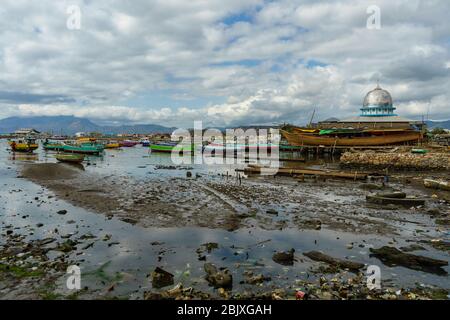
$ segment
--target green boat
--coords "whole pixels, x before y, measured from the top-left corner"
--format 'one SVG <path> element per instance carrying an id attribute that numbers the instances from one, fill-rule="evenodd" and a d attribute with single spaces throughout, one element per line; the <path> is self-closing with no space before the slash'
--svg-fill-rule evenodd
<path id="1" fill-rule="evenodd" d="M 152 152 L 163 152 L 167 153 L 176 152 L 190 153 L 194 151 L 194 146 L 193 144 L 189 145 L 185 145 L 179 146 L 178 143 L 172 142 L 168 142 L 166 143 L 154 143 L 150 144 L 150 148 Z"/>
<path id="2" fill-rule="evenodd" d="M 54 157 L 59 161 L 61 162 L 76 163 L 80 163 L 84 161 L 85 154 L 58 154 Z"/>
<path id="3" fill-rule="evenodd" d="M 411 153 L 416 154 L 426 154 L 428 151 L 424 149 L 413 149 L 412 148 Z"/>
<path id="4" fill-rule="evenodd" d="M 87 143 L 81 143 L 83 144 L 75 145 L 64 145 L 62 151 L 69 153 L 94 154 L 99 154 L 103 152 L 104 148 L 105 147 L 101 144 Z"/>
<path id="5" fill-rule="evenodd" d="M 61 151 L 63 150 L 64 146 L 63 144 L 59 143 L 44 143 L 43 146 L 44 150 Z"/>

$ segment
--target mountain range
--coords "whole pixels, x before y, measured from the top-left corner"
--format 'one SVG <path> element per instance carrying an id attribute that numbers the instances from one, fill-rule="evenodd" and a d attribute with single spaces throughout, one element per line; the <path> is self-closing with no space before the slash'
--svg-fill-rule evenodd
<path id="1" fill-rule="evenodd" d="M 71 116 L 35 116 L 31 117 L 11 117 L 0 120 L 0 133 L 11 133 L 21 128 L 33 128 L 41 132 L 45 132 L 52 133 L 56 135 L 64 134 L 68 135 L 72 135 L 78 132 L 97 132 L 105 134 L 114 134 L 123 133 L 127 134 L 132 133 L 142 134 L 149 133 L 171 133 L 177 128 L 172 128 L 158 125 L 150 124 L 122 125 L 116 126 L 105 126 L 97 124 L 88 119 Z"/>
<path id="2" fill-rule="evenodd" d="M 177 128 L 151 124 L 119 125 L 118 126 L 104 125 L 97 124 L 88 119 L 71 116 L 35 116 L 31 117 L 11 117 L 0 120 L 0 133 L 11 133 L 21 128 L 33 128 L 41 132 L 46 132 L 58 135 L 63 134 L 72 135 L 78 132 L 97 132 L 105 134 L 116 134 L 123 133 L 128 134 L 135 133 L 139 134 L 152 133 L 171 133 Z M 437 128 L 450 129 L 450 120 L 444 121 L 426 121 L 427 125 L 429 129 Z"/>
<path id="3" fill-rule="evenodd" d="M 426 121 L 427 126 L 429 129 L 438 128 L 446 129 L 450 129 L 450 120 L 445 120 L 447 121 Z"/>

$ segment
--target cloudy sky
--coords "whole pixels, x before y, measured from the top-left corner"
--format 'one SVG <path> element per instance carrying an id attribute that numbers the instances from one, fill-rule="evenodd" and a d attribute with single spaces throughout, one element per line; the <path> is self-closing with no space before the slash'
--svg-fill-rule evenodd
<path id="1" fill-rule="evenodd" d="M 400 115 L 418 119 L 427 114 L 431 120 L 450 119 L 450 18 L 450 0 L 350 0 L 346 1 L 294 0 L 271 1 L 267 0 L 80 0 L 60 1 L 2 0 L 0 8 L 0 118 L 18 115 L 75 115 L 103 123 L 150 123 L 192 127 L 194 120 L 203 120 L 206 125 L 222 126 L 243 124 L 306 123 L 316 108 L 316 118 L 357 116 L 366 92 L 376 86 L 378 78 L 382 87 L 390 91 Z M 381 29 L 367 29 L 367 7 L 377 5 L 381 11 Z M 73 15 L 68 14 L 68 8 L 76 4 L 81 11 L 80 30 L 73 29 Z"/>

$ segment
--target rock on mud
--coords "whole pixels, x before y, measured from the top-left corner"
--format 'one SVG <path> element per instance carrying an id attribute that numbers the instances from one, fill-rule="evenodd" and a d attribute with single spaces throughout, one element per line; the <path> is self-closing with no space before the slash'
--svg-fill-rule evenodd
<path id="1" fill-rule="evenodd" d="M 286 252 L 277 252 L 272 256 L 272 260 L 277 263 L 283 265 L 288 266 L 292 266 L 294 263 L 294 254 L 295 250 L 293 248 Z"/>
<path id="2" fill-rule="evenodd" d="M 402 266 L 410 269 L 423 271 L 432 273 L 443 274 L 447 274 L 447 272 L 443 269 L 441 267 L 449 265 L 447 261 L 441 260 L 405 253 L 394 247 L 384 246 L 378 249 L 371 248 L 370 250 L 372 254 L 370 255 L 379 259 L 386 265 L 391 267 L 394 266 Z"/>
<path id="3" fill-rule="evenodd" d="M 205 263 L 204 268 L 204 269 L 207 274 L 206 279 L 210 285 L 211 285 L 216 288 L 231 288 L 232 286 L 232 276 L 228 269 L 226 269 L 223 271 L 218 271 L 215 265 L 214 265 L 210 263 Z"/>
<path id="4" fill-rule="evenodd" d="M 152 277 L 152 287 L 155 288 L 162 288 L 174 284 L 174 275 L 166 271 L 159 267 L 156 267 L 154 271 L 153 271 L 151 275 Z"/>

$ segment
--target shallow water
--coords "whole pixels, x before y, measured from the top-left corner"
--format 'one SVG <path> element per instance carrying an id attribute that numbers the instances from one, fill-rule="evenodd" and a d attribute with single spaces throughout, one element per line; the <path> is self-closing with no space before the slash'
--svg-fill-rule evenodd
<path id="1" fill-rule="evenodd" d="M 402 287 L 414 287 L 417 283 L 437 286 L 450 289 L 449 276 L 441 276 L 400 267 L 388 268 L 377 259 L 369 256 L 369 248 L 385 245 L 392 240 L 392 236 L 360 235 L 323 229 L 316 231 L 290 228 L 270 231 L 257 228 L 240 229 L 232 232 L 218 229 L 198 228 L 145 228 L 133 225 L 76 207 L 60 199 L 50 197 L 53 193 L 29 181 L 17 177 L 20 164 L 32 162 L 55 162 L 54 153 L 38 150 L 35 156 L 8 153 L 5 141 L 0 141 L 0 220 L 3 225 L 13 225 L 17 233 L 27 234 L 27 239 L 58 238 L 73 233 L 73 239 L 89 233 L 101 239 L 106 235 L 112 235 L 109 241 L 96 241 L 91 248 L 79 250 L 91 241 L 87 240 L 78 246 L 78 250 L 70 254 L 71 259 L 78 261 L 82 271 L 82 285 L 101 292 L 115 282 L 114 295 L 141 299 L 144 291 L 151 290 L 151 281 L 147 276 L 158 265 L 175 275 L 175 284 L 181 282 L 201 290 L 213 292 L 204 279 L 203 262 L 198 260 L 196 250 L 206 242 L 218 242 L 219 248 L 207 254 L 207 261 L 222 267 L 228 267 L 233 273 L 235 290 L 240 291 L 247 289 L 255 291 L 277 287 L 296 288 L 295 279 L 312 279 L 316 276 L 307 270 L 313 265 L 300 253 L 311 250 L 321 250 L 333 256 L 380 266 L 384 283 L 391 282 Z M 105 175 L 119 175 L 147 181 L 153 177 L 185 177 L 187 170 L 171 169 L 155 169 L 156 165 L 171 166 L 170 155 L 162 154 L 148 154 L 148 148 L 137 147 L 106 151 L 103 157 L 88 157 L 85 172 L 94 172 Z M 190 171 L 215 178 L 220 174 L 233 172 L 234 165 L 217 166 L 191 165 Z M 243 278 L 242 272 L 249 269 L 272 277 L 272 281 L 264 283 L 262 288 L 239 283 Z M 271 260 L 273 252 L 295 248 L 297 261 L 292 267 L 281 266 Z M 448 254 L 428 247 L 429 251 L 418 251 L 413 253 L 448 260 Z M 345 202 L 345 196 L 324 194 L 330 201 Z M 57 291 L 67 292 L 63 276 L 57 284 Z M 100 277 L 93 272 L 103 265 L 107 276 Z M 395 247 L 408 245 L 404 238 L 398 237 Z M 63 209 L 69 212 L 65 215 L 57 215 L 57 211 Z M 353 249 L 347 249 L 347 243 L 354 243 Z M 37 223 L 43 223 L 44 227 L 36 228 Z M 114 276 L 121 273 L 120 280 Z M 71 219 L 76 223 L 68 224 Z M 449 267 L 443 268 L 449 273 Z M 60 254 L 51 250 L 54 255 Z"/>

